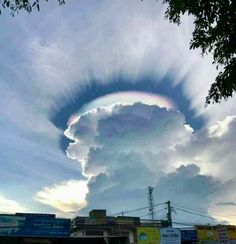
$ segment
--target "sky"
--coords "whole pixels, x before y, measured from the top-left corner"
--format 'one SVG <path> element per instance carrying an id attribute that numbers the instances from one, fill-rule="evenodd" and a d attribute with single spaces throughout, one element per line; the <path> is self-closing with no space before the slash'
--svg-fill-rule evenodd
<path id="1" fill-rule="evenodd" d="M 211 55 L 201 57 L 201 50 L 188 50 L 193 28 L 193 17 L 184 15 L 180 26 L 169 23 L 164 17 L 166 6 L 154 0 L 146 1 L 131 0 L 127 1 L 109 0 L 72 0 L 59 7 L 56 1 L 42 3 L 40 12 L 35 11 L 30 14 L 22 12 L 13 17 L 4 9 L 1 16 L 0 73 L 0 204 L 2 213 L 28 212 L 55 213 L 59 216 L 72 218 L 78 215 L 87 215 L 91 209 L 106 209 L 109 215 L 148 206 L 148 186 L 154 187 L 154 202 L 159 205 L 155 209 L 157 218 L 166 218 L 165 202 L 170 200 L 175 210 L 172 215 L 175 222 L 191 223 L 229 223 L 236 224 L 235 212 L 236 208 L 236 157 L 235 150 L 236 116 L 235 97 L 221 103 L 205 107 L 205 97 L 217 74 Z M 148 208 L 130 215 L 148 218 Z M 192 215 L 186 211 L 193 211 L 200 215 Z"/>

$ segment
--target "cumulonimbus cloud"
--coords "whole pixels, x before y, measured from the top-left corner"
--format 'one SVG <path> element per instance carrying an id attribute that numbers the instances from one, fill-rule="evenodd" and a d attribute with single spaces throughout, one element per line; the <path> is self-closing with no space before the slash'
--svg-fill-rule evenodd
<path id="1" fill-rule="evenodd" d="M 75 159 L 83 164 L 84 173 L 90 177 L 88 184 L 89 190 L 87 197 L 88 207 L 105 206 L 111 209 L 113 201 L 123 200 L 131 208 L 134 203 L 145 204 L 146 199 L 145 194 L 147 186 L 154 185 L 159 199 L 164 201 L 170 199 L 177 202 L 188 204 L 194 201 L 196 207 L 200 207 L 205 202 L 204 211 L 216 204 L 222 196 L 222 191 L 225 183 L 235 176 L 233 172 L 229 167 L 233 167 L 234 154 L 232 148 L 236 146 L 233 136 L 236 122 L 234 117 L 229 117 L 210 128 L 206 127 L 196 131 L 186 124 L 183 114 L 174 109 L 169 110 L 152 105 L 138 103 L 131 105 L 118 105 L 107 111 L 103 108 L 86 113 L 76 122 L 70 126 L 69 135 L 76 140 L 67 149 L 67 154 L 70 158 Z M 224 150 L 229 149 L 229 153 L 219 156 L 222 146 Z M 223 176 L 219 174 L 222 169 Z M 110 204 L 105 202 L 110 199 Z M 231 196 L 230 201 L 234 200 Z"/>

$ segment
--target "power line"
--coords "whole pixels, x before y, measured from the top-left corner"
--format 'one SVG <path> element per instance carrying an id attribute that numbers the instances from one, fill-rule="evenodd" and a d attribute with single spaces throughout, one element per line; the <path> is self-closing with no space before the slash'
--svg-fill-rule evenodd
<path id="1" fill-rule="evenodd" d="M 172 223 L 183 226 L 190 226 L 192 227 L 196 224 L 186 223 L 173 221 Z"/>
<path id="2" fill-rule="evenodd" d="M 124 215 L 123 214 L 135 212 L 140 211 L 146 209 L 148 209 L 150 207 L 148 206 L 140 208 L 124 211 L 118 212 L 119 213 L 110 214 L 110 216 L 118 215 L 120 214 Z M 157 206 L 163 205 L 165 203 L 163 202 L 161 203 L 159 203 L 152 205 L 156 207 Z"/>
<path id="3" fill-rule="evenodd" d="M 189 207 L 185 207 L 174 204 L 172 204 L 173 208 L 174 209 L 190 214 L 214 220 L 216 220 L 216 218 L 209 216 L 206 210 L 197 209 Z M 131 213 L 148 209 L 149 207 L 150 206 L 145 206 L 145 207 L 128 210 L 119 212 L 112 214 L 110 214 L 110 216 L 119 215 L 121 214 L 122 215 L 129 213 Z M 235 219 L 230 216 L 221 215 L 213 212 L 211 211 L 214 215 L 221 217 L 222 217 L 228 218 Z M 153 206 L 159 206 L 165 204 L 165 202 L 161 202 L 161 203 L 154 204 Z M 162 208 L 164 209 L 160 209 L 154 212 L 155 214 L 159 212 L 163 211 L 167 208 Z M 139 217 L 142 218 L 149 215 L 150 214 L 146 214 L 141 216 Z M 186 224 L 185 222 L 184 224 Z"/>
<path id="4" fill-rule="evenodd" d="M 168 208 L 164 208 L 156 211 L 154 212 L 156 213 L 166 210 Z"/>
<path id="5" fill-rule="evenodd" d="M 154 212 L 155 214 L 163 211 L 167 209 L 165 208 L 158 210 Z M 149 214 L 145 214 L 145 215 L 140 216 L 140 218 L 147 216 L 149 216 Z"/>
<path id="6" fill-rule="evenodd" d="M 131 210 L 118 212 L 113 214 L 110 214 L 110 216 L 118 215 L 122 214 L 123 215 L 125 213 L 129 213 L 143 210 L 148 208 L 150 207 L 144 207 L 140 208 Z"/>
<path id="7" fill-rule="evenodd" d="M 206 209 L 205 208 L 201 208 L 200 207 L 196 208 L 193 209 L 201 211 L 206 211 Z M 212 209 L 214 210 L 212 211 L 217 211 L 217 209 L 213 207 L 207 207 L 207 209 Z M 187 205 L 185 205 L 183 206 L 182 207 L 191 209 L 192 208 Z M 178 206 L 180 207 L 179 204 Z"/>
<path id="8" fill-rule="evenodd" d="M 161 202 L 161 203 L 154 204 L 155 207 L 158 206 L 165 204 L 165 202 Z"/>
<path id="9" fill-rule="evenodd" d="M 174 209 L 180 210 L 180 211 L 195 215 L 207 218 L 215 220 L 215 218 L 213 218 L 213 217 L 201 214 L 186 210 L 178 207 L 174 207 Z"/>
<path id="10" fill-rule="evenodd" d="M 189 210 L 197 211 L 196 210 L 199 212 L 208 214 L 208 211 L 206 210 L 196 208 L 192 208 L 184 206 L 181 206 L 173 204 L 173 206 L 179 207 L 182 208 Z M 222 215 L 212 211 L 209 211 L 216 216 L 227 218 L 234 219 L 236 219 L 236 218 L 234 218 L 230 216 Z M 232 213 L 232 215 L 234 214 L 236 213 Z"/>

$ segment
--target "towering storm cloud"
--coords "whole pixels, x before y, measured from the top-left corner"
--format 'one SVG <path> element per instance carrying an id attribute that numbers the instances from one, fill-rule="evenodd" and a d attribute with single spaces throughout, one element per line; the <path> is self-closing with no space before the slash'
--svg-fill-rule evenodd
<path id="1" fill-rule="evenodd" d="M 98 108 L 81 116 L 77 123 L 72 124 L 67 132 L 71 139 L 76 139 L 75 143 L 71 143 L 67 150 L 68 156 L 85 162 L 84 171 L 86 175 L 95 175 L 101 173 L 111 172 L 113 169 L 139 166 L 143 165 L 151 170 L 157 170 L 163 172 L 171 168 L 171 162 L 169 162 L 169 156 L 175 149 L 177 145 L 183 145 L 191 138 L 192 130 L 185 123 L 184 117 L 177 110 L 169 110 L 152 105 L 148 105 L 138 103 L 125 106 L 119 105 L 115 106 L 110 110 Z M 129 162 L 129 158 L 134 159 L 133 162 Z"/>
<path id="2" fill-rule="evenodd" d="M 233 175 L 226 177 L 221 177 L 216 173 L 227 163 L 232 165 L 233 153 L 229 155 L 218 164 L 215 160 L 215 148 L 220 144 L 226 145 L 234 128 L 234 118 L 228 119 L 210 128 L 203 128 L 196 132 L 186 123 L 184 115 L 175 109 L 160 108 L 159 106 L 139 103 L 128 105 L 116 105 L 92 109 L 79 116 L 67 129 L 65 135 L 75 141 L 66 148 L 68 157 L 79 161 L 83 168 L 83 174 L 89 178 L 87 200 L 87 207 L 84 211 L 93 208 L 106 208 L 110 211 L 119 212 L 124 206 L 131 209 L 135 206 L 147 206 L 146 194 L 148 185 L 154 186 L 158 202 L 170 200 L 176 203 L 203 208 L 205 212 L 220 199 L 224 185 Z M 204 149 L 204 156 L 208 159 L 203 160 L 202 153 Z M 235 142 L 230 140 L 230 146 Z M 179 218 L 184 219 L 185 215 Z"/>

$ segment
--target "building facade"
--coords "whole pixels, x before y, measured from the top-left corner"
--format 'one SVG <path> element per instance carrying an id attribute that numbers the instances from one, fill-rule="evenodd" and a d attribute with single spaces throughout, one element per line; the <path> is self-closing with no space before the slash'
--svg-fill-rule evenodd
<path id="1" fill-rule="evenodd" d="M 96 236 L 113 237 L 126 237 L 130 244 L 138 243 L 137 227 L 143 226 L 144 227 L 155 227 L 156 229 L 161 227 L 165 227 L 169 224 L 165 221 L 153 221 L 147 220 L 142 222 L 139 217 L 121 216 L 115 217 L 106 215 L 106 210 L 91 210 L 88 217 L 83 217 L 79 216 L 72 220 L 71 236 L 76 237 Z"/>

